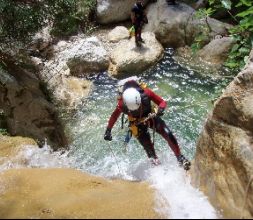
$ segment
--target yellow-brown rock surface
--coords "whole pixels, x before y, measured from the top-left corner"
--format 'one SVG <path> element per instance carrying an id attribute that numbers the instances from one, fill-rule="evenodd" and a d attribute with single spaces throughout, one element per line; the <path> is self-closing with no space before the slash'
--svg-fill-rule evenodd
<path id="1" fill-rule="evenodd" d="M 77 218 L 146 218 L 151 219 L 160 217 L 154 210 L 154 193 L 147 183 L 118 180 L 108 180 L 90 175 L 77 170 L 72 169 L 56 168 L 48 169 L 34 168 L 32 169 L 26 168 L 20 169 L 10 169 L 0 172 L 0 219 L 29 218 L 66 218 L 70 219 Z M 16 158 L 25 146 L 29 145 L 37 147 L 35 141 L 32 139 L 20 137 L 12 137 L 0 135 L 0 166 L 9 162 L 25 165 L 25 159 L 21 157 Z"/>
<path id="2" fill-rule="evenodd" d="M 192 177 L 198 187 L 203 190 L 215 207 L 219 209 L 225 218 L 253 218 L 253 125 L 253 52 L 252 50 L 248 65 L 245 68 L 230 84 L 226 89 L 220 98 L 216 101 L 213 112 L 209 115 L 197 145 L 197 149 Z"/>
<path id="3" fill-rule="evenodd" d="M 79 171 L 71 169 L 18 169 L 16 170 L 10 170 L 0 173 L 0 218 L 159 218 L 159 216 L 154 210 L 154 199 L 153 192 L 146 183 L 130 182 L 115 180 L 111 181 L 85 174 Z"/>
<path id="4" fill-rule="evenodd" d="M 7 160 L 9 159 L 7 158 L 13 158 L 20 150 L 25 145 L 33 145 L 37 146 L 36 142 L 33 139 L 21 137 L 17 136 L 18 137 L 13 137 L 5 136 L 0 134 L 0 165 Z"/>

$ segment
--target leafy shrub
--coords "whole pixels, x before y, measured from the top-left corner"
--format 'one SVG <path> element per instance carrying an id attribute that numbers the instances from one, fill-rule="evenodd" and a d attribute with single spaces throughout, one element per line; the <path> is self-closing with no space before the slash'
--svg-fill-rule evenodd
<path id="1" fill-rule="evenodd" d="M 95 0 L 0 0 L 0 38 L 1 42 L 16 41 L 27 41 L 33 35 L 43 27 L 48 24 L 52 24 L 53 28 L 52 34 L 59 35 L 67 36 L 78 32 L 79 31 L 86 31 L 84 28 L 85 25 L 89 24 L 90 12 L 94 9 L 96 2 Z"/>
<path id="2" fill-rule="evenodd" d="M 232 36 L 236 42 L 230 52 L 227 60 L 224 65 L 231 69 L 238 70 L 242 69 L 247 61 L 250 52 L 253 46 L 253 0 L 238 0 L 234 1 L 228 0 L 208 0 L 209 4 L 209 8 L 199 10 L 196 14 L 200 17 L 205 18 L 212 15 L 214 12 L 225 9 L 230 17 L 231 21 L 235 24 L 234 27 L 229 30 L 230 36 Z M 202 36 L 197 36 L 192 46 L 193 51 L 200 49 L 204 38 L 207 34 L 206 32 L 203 32 Z M 233 11 L 237 11 L 234 14 Z M 235 8 L 236 10 L 231 10 Z"/>

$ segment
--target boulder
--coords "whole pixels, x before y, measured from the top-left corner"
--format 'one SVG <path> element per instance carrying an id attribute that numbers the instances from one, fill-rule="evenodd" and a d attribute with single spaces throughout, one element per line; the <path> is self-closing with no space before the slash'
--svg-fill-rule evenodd
<path id="1" fill-rule="evenodd" d="M 61 84 L 62 86 L 57 87 L 54 92 L 55 96 L 56 96 L 62 100 L 64 106 L 66 106 L 70 109 L 76 109 L 78 105 L 80 105 L 84 99 L 88 96 L 91 90 L 92 82 L 88 81 L 89 80 L 82 79 L 75 77 L 70 77 L 64 77 L 59 80 L 61 80 Z"/>
<path id="2" fill-rule="evenodd" d="M 102 71 L 106 71 L 109 66 L 109 55 L 103 46 L 102 42 L 96 37 L 83 38 L 81 37 L 76 37 L 68 42 L 66 41 L 60 41 L 54 48 L 55 54 L 54 58 L 45 63 L 44 64 L 42 71 L 40 71 L 40 77 L 47 85 L 49 89 L 53 95 L 53 99 L 60 105 L 64 105 L 65 108 L 69 108 L 74 110 L 73 107 L 81 103 L 84 98 L 89 94 L 91 88 L 91 84 L 86 81 L 79 78 L 79 83 L 77 77 L 84 77 L 92 73 L 98 73 Z"/>
<path id="3" fill-rule="evenodd" d="M 136 1 L 137 0 L 98 0 L 97 3 L 97 8 L 96 12 L 97 16 L 97 21 L 101 24 L 105 24 L 114 23 L 127 20 L 130 19 L 131 11 L 132 8 Z M 146 4 L 148 1 L 149 0 L 144 0 L 144 4 Z"/>
<path id="4" fill-rule="evenodd" d="M 112 52 L 111 55 L 111 62 L 110 66 L 109 71 L 114 77 L 124 77 L 127 75 L 134 75 L 139 73 L 145 70 L 153 65 L 162 58 L 164 50 L 160 43 L 156 39 L 154 33 L 147 32 L 142 35 L 143 39 L 144 39 L 145 43 L 143 43 L 141 47 L 136 47 L 134 36 L 129 40 L 122 40 Z"/>
<path id="5" fill-rule="evenodd" d="M 35 147 L 37 146 L 36 142 L 32 139 L 19 136 L 13 137 L 2 135 L 0 133 L 0 156 L 1 160 L 0 161 L 0 165 L 3 165 L 1 164 L 10 160 L 10 158 L 11 158 L 16 156 L 22 148 L 23 146 L 27 145 Z"/>
<path id="6" fill-rule="evenodd" d="M 222 66 L 223 64 L 227 59 L 229 52 L 233 46 L 235 42 L 233 38 L 231 37 L 222 37 L 213 40 L 203 48 L 199 51 L 198 50 L 197 56 L 201 58 L 204 61 L 213 64 Z"/>
<path id="7" fill-rule="evenodd" d="M 121 40 L 130 38 L 129 37 L 129 31 L 126 27 L 122 26 L 118 26 L 116 27 L 112 30 L 109 32 L 108 36 L 108 40 L 111 42 L 116 43 L 120 41 Z"/>
<path id="8" fill-rule="evenodd" d="M 214 109 L 209 116 L 205 124 L 197 144 L 197 148 L 192 173 L 192 179 L 195 185 L 204 191 L 209 198 L 212 204 L 223 214 L 224 218 L 253 218 L 253 199 L 252 195 L 253 189 L 253 129 L 253 63 L 253 50 L 252 50 L 249 61 L 244 70 L 234 79 L 215 103 Z"/>
<path id="9" fill-rule="evenodd" d="M 70 71 L 71 75 L 76 76 L 84 75 L 90 73 L 103 71 L 107 70 L 107 69 L 109 65 L 109 57 L 101 42 L 95 37 L 91 37 L 87 39 L 81 39 L 80 41 L 76 41 L 69 49 L 63 51 L 59 56 L 65 57 L 67 64 L 70 69 Z"/>
<path id="10" fill-rule="evenodd" d="M 207 43 L 217 35 L 223 36 L 227 34 L 227 29 L 231 26 L 211 18 L 207 18 L 208 24 L 207 26 L 205 19 L 199 19 L 195 18 L 195 10 L 191 7 L 183 3 L 179 3 L 175 6 L 169 5 L 163 0 L 158 0 L 157 3 L 152 4 L 148 7 L 147 11 L 147 15 L 149 22 L 144 28 L 144 31 L 149 31 L 154 32 L 158 40 L 165 46 L 169 46 L 175 48 L 182 47 L 186 45 L 191 45 L 193 42 L 195 37 L 201 33 L 203 33 L 203 26 L 208 27 L 211 29 L 207 35 L 209 39 L 204 43 Z"/>
<path id="11" fill-rule="evenodd" d="M 31 137 L 38 141 L 40 144 L 44 143 L 45 138 L 47 138 L 50 145 L 55 149 L 62 147 L 66 147 L 68 143 L 65 135 L 63 127 L 58 117 L 57 111 L 53 104 L 52 104 L 45 88 L 34 73 L 29 71 L 18 65 L 15 62 L 11 57 L 4 57 L 7 71 L 0 69 L 0 109 L 2 109 L 6 118 L 7 124 L 7 129 L 8 133 L 14 136 L 19 135 L 27 137 Z"/>

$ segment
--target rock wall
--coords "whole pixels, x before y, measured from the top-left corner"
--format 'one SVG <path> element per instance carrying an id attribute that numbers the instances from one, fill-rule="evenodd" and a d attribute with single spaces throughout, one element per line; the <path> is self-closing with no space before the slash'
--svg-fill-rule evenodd
<path id="1" fill-rule="evenodd" d="M 1 56 L 5 64 L 5 68 L 0 70 L 0 109 L 2 109 L 7 119 L 7 127 L 10 134 L 14 136 L 18 135 L 35 138 L 41 145 L 47 137 L 47 139 L 49 144 L 55 149 L 67 146 L 67 141 L 55 107 L 51 103 L 48 96 L 42 91 L 43 87 L 34 73 L 35 69 L 30 71 L 16 64 L 13 58 L 3 55 Z"/>
<path id="2" fill-rule="evenodd" d="M 183 3 L 179 2 L 179 4 L 175 6 L 166 4 L 168 3 L 164 0 L 158 0 L 157 2 L 149 5 L 147 9 L 147 15 L 149 22 L 145 27 L 143 31 L 149 31 L 154 32 L 159 42 L 166 46 L 170 46 L 174 48 L 182 47 L 186 45 L 191 45 L 195 37 L 201 33 L 203 33 L 203 26 L 207 26 L 205 19 L 195 18 L 195 10 L 191 7 Z M 223 36 L 228 34 L 227 29 L 232 26 L 221 22 L 215 19 L 209 18 L 207 19 L 210 30 L 208 38 L 205 43 L 207 43 L 213 38 L 217 35 Z"/>
<path id="3" fill-rule="evenodd" d="M 213 205 L 219 209 L 225 218 L 253 218 L 253 125 L 253 50 L 250 56 L 249 62 L 244 69 L 226 89 L 222 95 L 215 103 L 214 110 L 209 116 L 206 122 L 201 135 L 198 141 L 197 148 L 193 170 L 193 176 L 194 184 L 202 189 L 210 199 Z"/>

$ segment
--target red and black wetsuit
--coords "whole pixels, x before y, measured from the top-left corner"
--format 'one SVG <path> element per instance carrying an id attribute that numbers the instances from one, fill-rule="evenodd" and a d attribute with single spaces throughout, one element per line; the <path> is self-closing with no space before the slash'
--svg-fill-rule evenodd
<path id="1" fill-rule="evenodd" d="M 159 117 L 149 120 L 148 123 L 138 125 L 138 135 L 137 139 L 144 148 L 149 158 L 157 158 L 155 151 L 148 129 L 149 128 L 156 129 L 154 130 L 158 133 L 166 140 L 176 156 L 180 156 L 180 149 L 177 140 L 163 120 Z M 123 102 L 122 98 L 119 99 L 117 106 L 110 118 L 108 124 L 108 128 L 112 129 L 115 123 L 119 117 L 122 112 L 126 114 L 135 118 L 140 118 L 147 117 L 150 112 L 151 114 L 151 100 L 161 108 L 166 108 L 167 104 L 161 97 L 157 95 L 150 89 L 146 88 L 147 89 L 139 89 L 141 96 L 142 104 L 140 108 L 136 111 L 129 111 Z"/>

